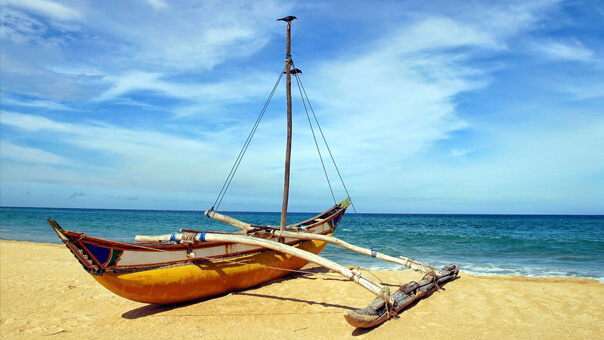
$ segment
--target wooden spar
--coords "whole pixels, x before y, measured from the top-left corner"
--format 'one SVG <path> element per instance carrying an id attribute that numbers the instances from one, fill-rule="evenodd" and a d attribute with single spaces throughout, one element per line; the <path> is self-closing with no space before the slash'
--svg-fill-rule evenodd
<path id="1" fill-rule="evenodd" d="M 292 109 L 291 86 L 291 19 L 287 23 L 287 28 L 285 69 L 286 73 L 286 83 L 287 105 L 287 136 L 286 155 L 285 164 L 284 187 L 283 201 L 280 225 L 280 230 L 285 230 L 286 225 L 289 193 L 290 171 L 290 167 L 292 140 Z"/>
<path id="2" fill-rule="evenodd" d="M 247 223 L 228 216 L 226 215 L 221 214 L 212 210 L 207 210 L 204 214 L 208 217 L 231 225 L 245 230 L 249 230 L 253 228 L 253 226 Z"/>
<path id="3" fill-rule="evenodd" d="M 238 220 L 234 218 L 217 212 L 213 210 L 205 210 L 204 215 L 210 218 L 233 226 L 245 230 L 251 230 L 259 226 L 254 225 Z M 286 226 L 287 229 L 290 226 Z"/>
<path id="4" fill-rule="evenodd" d="M 308 240 L 315 240 L 328 242 L 337 246 L 366 255 L 371 256 L 386 261 L 398 264 L 410 269 L 424 273 L 433 273 L 438 276 L 442 275 L 441 272 L 433 267 L 405 257 L 396 258 L 377 252 L 373 250 L 353 245 L 334 237 L 323 235 L 299 232 L 281 231 L 283 230 L 274 232 L 274 235 L 280 238 L 285 237 Z M 223 214 L 218 213 L 214 211 L 206 211 L 205 215 L 211 218 L 234 226 L 248 231 L 253 230 L 254 226 Z"/>
<path id="5" fill-rule="evenodd" d="M 298 248 L 270 240 L 241 235 L 202 233 L 197 233 L 194 239 L 198 242 L 215 242 L 238 243 L 261 247 L 292 255 L 314 263 L 340 274 L 367 289 L 378 297 L 388 301 L 390 296 L 388 288 L 363 276 L 361 273 L 353 271 L 338 264 L 322 257 Z M 138 242 L 148 242 L 169 241 L 173 239 L 181 241 L 183 234 L 166 234 L 168 235 L 150 236 L 145 236 L 137 235 L 135 239 Z"/>
<path id="6" fill-rule="evenodd" d="M 349 250 L 366 255 L 371 256 L 375 258 L 394 263 L 399 264 L 407 268 L 427 274 L 428 273 L 433 273 L 437 276 L 441 275 L 440 271 L 428 265 L 423 264 L 414 260 L 404 257 L 397 258 L 386 255 L 373 250 L 356 246 L 334 237 L 325 235 L 297 232 L 284 231 L 280 232 L 274 231 L 275 236 L 283 237 L 287 237 L 299 239 L 324 241 Z"/>

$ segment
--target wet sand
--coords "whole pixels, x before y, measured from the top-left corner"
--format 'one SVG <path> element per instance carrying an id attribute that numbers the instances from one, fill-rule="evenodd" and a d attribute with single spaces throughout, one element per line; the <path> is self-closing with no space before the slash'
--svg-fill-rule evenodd
<path id="1" fill-rule="evenodd" d="M 158 339 L 198 338 L 215 339 L 341 339 L 345 338 L 372 339 L 507 339 L 511 338 L 528 339 L 548 338 L 567 339 L 604 339 L 604 285 L 594 280 L 579 278 L 530 278 L 514 276 L 477 277 L 460 272 L 460 278 L 445 285 L 443 289 L 419 301 L 396 318 L 370 330 L 354 329 L 342 317 L 347 310 L 366 307 L 374 298 L 370 293 L 348 280 L 315 267 L 307 267 L 309 274 L 299 274 L 250 289 L 207 300 L 176 306 L 159 306 L 133 302 L 117 296 L 105 289 L 83 270 L 70 252 L 62 245 L 7 241 L 1 240 L 0 245 L 0 339 L 54 338 L 69 339 L 83 338 Z M 386 283 L 394 285 L 421 279 L 421 275 L 411 271 L 363 271 L 371 278 L 373 274 Z"/>

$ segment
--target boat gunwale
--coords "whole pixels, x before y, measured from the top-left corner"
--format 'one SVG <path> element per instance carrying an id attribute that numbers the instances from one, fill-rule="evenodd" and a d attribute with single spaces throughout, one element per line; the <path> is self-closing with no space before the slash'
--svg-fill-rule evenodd
<path id="1" fill-rule="evenodd" d="M 64 236 L 63 241 L 89 273 L 96 275 L 102 275 L 106 272 L 120 273 L 125 272 L 129 273 L 170 267 L 227 261 L 260 253 L 273 250 L 260 247 L 232 253 L 228 253 L 199 258 L 194 257 L 180 260 L 144 264 L 124 265 L 119 265 L 119 259 L 112 266 L 107 266 L 107 262 L 101 263 L 88 248 L 84 243 L 109 249 L 113 251 L 130 251 L 134 252 L 153 251 L 160 251 L 172 252 L 200 250 L 210 248 L 223 247 L 227 248 L 233 243 L 223 242 L 208 242 L 189 244 L 180 244 L 163 242 L 151 243 L 139 243 L 115 241 L 89 236 L 83 233 L 63 229 L 55 220 L 48 220 L 54 222 L 55 226 L 51 223 L 56 232 Z M 304 226 L 305 233 L 313 233 L 312 230 L 322 226 L 329 225 L 335 219 L 342 216 L 346 212 L 347 205 L 342 202 L 329 209 L 295 225 L 300 226 L 306 223 L 313 222 Z M 286 245 L 294 246 L 313 241 L 292 238 Z M 322 235 L 329 235 L 334 233 L 337 226 L 332 224 L 329 228 L 315 234 Z M 90 257 L 91 261 L 85 261 L 79 254 L 78 247 L 84 247 L 83 251 Z M 247 231 L 241 231 L 229 234 L 245 235 Z M 250 237 L 263 237 L 250 234 Z M 280 231 L 276 230 L 276 234 Z"/>
<path id="2" fill-rule="evenodd" d="M 141 243 L 135 242 L 126 242 L 110 240 L 87 235 L 83 233 L 64 229 L 59 226 L 63 234 L 68 237 L 70 242 L 79 241 L 85 241 L 94 245 L 110 247 L 114 249 L 133 251 L 146 251 L 153 250 L 160 251 L 164 250 L 171 251 L 187 250 L 188 244 L 161 242 L 145 242 Z M 305 226 L 306 232 L 310 232 L 311 230 L 331 221 L 345 212 L 345 209 L 339 206 L 334 206 L 338 208 L 335 212 L 325 219 L 314 223 L 310 225 Z M 203 242 L 193 244 L 193 249 L 200 249 L 225 245 L 230 243 L 222 242 Z M 334 209 L 332 208 L 323 213 L 302 222 L 300 224 L 319 218 Z M 226 233 L 229 234 L 236 234 L 245 235 L 245 231 Z M 325 234 L 323 231 L 317 234 Z M 335 228 L 331 227 L 328 231 Z M 206 231 L 210 233 L 215 231 Z M 253 234 L 249 236 L 255 237 Z"/>
<path id="3" fill-rule="evenodd" d="M 160 251 L 167 247 L 171 251 L 176 251 L 188 248 L 186 244 L 159 242 L 124 242 L 105 239 L 87 235 L 83 233 L 62 228 L 56 221 L 52 220 L 60 230 L 61 233 L 69 238 L 71 242 L 78 241 L 91 241 L 94 245 L 103 246 L 110 246 L 116 249 L 132 251 L 147 251 L 152 249 Z M 347 206 L 343 206 L 339 203 L 317 215 L 292 226 L 298 226 L 303 225 L 307 232 L 324 224 L 332 221 L 337 217 L 343 215 L 346 211 Z M 204 242 L 202 243 L 195 243 L 194 248 L 199 249 L 218 246 L 229 243 L 223 242 Z M 227 234 L 245 234 L 245 230 L 231 233 L 227 232 Z M 326 218 L 319 220 L 322 216 L 330 214 Z M 304 225 L 310 221 L 314 221 L 312 224 Z M 208 230 L 207 232 L 216 232 Z"/>

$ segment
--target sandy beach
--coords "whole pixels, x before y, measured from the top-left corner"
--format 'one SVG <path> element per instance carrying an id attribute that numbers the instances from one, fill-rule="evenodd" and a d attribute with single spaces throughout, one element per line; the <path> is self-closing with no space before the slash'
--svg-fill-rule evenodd
<path id="1" fill-rule="evenodd" d="M 81 268 L 70 252 L 62 245 L 7 241 L 1 240 L 0 245 L 0 335 L 2 339 L 51 337 L 71 339 L 79 338 L 162 339 L 190 338 L 225 339 L 339 339 L 345 338 L 396 339 L 472 338 L 485 339 L 531 339 L 546 338 L 569 339 L 604 339 L 604 285 L 594 280 L 578 278 L 530 278 L 511 276 L 479 277 L 461 273 L 459 278 L 393 319 L 374 329 L 362 330 L 351 327 L 342 316 L 349 309 L 363 308 L 374 299 L 371 294 L 353 283 L 315 267 L 308 267 L 310 274 L 298 274 L 254 288 L 203 301 L 177 306 L 162 306 L 143 304 L 123 299 L 106 290 Z M 371 271 L 368 275 L 374 275 L 384 282 L 393 285 L 421 279 L 421 275 L 410 271 Z"/>

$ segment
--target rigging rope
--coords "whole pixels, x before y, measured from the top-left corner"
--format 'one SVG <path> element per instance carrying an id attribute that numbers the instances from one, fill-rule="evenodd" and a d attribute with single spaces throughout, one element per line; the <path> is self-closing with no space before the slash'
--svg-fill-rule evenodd
<path id="1" fill-rule="evenodd" d="M 345 184 L 342 176 L 336 163 L 330 148 L 328 144 L 325 136 L 320 126 L 319 122 L 313 109 L 307 94 L 301 80 L 296 73 L 295 75 L 296 79 L 298 83 L 299 88 L 303 92 L 309 107 L 311 111 L 315 121 L 318 129 L 322 137 L 324 143 L 327 149 L 333 164 L 339 177 L 343 187 L 348 197 L 350 197 L 350 195 Z M 356 214 L 357 212 L 354 204 L 351 199 L 351 205 Z M 316 138 L 315 139 L 315 143 L 317 143 Z M 313 132 L 313 138 L 314 136 L 314 130 Z M 323 162 L 322 158 L 321 160 L 322 164 Z M 308 110 L 307 115 L 308 117 Z M 310 117 L 309 122 L 310 124 Z M 312 124 L 311 129 L 312 131 Z M 303 100 L 304 103 L 304 97 Z M 331 184 L 330 187 L 331 190 Z M 332 194 L 333 197 L 333 191 Z"/>
<path id="2" fill-rule="evenodd" d="M 294 74 L 296 80 L 301 97 L 302 102 L 305 110 L 311 131 L 317 150 L 324 172 L 334 203 L 334 206 L 337 202 L 332 188 L 326 168 L 323 159 L 317 139 L 314 130 L 306 104 L 306 102 L 302 93 L 301 82 L 298 76 L 298 72 Z M 292 60 L 292 65 L 295 70 L 295 66 Z"/>
<path id="3" fill-rule="evenodd" d="M 337 203 L 320 149 L 308 110 L 310 108 L 316 124 L 337 173 L 347 196 L 350 197 L 350 195 L 325 137 L 301 80 L 298 74 L 302 72 L 296 72 L 292 73 L 296 80 L 312 134 L 327 181 L 335 205 Z M 282 78 L 288 67 L 292 67 L 296 70 L 293 60 L 290 59 L 290 63 L 286 63 L 286 65 L 280 74 L 254 125 L 243 146 L 221 189 L 215 202 L 210 210 L 213 211 L 218 209 L 230 185 L 247 149 L 249 146 L 253 137 Z M 351 202 L 354 212 L 357 213 L 355 205 Z"/>
<path id="4" fill-rule="evenodd" d="M 285 66 L 283 70 L 280 74 L 273 88 L 260 113 L 237 158 L 216 200 L 214 204 L 210 210 L 214 210 L 218 208 L 221 203 L 240 164 L 246 151 L 249 146 L 254 135 L 258 127 L 260 122 L 263 117 L 270 102 L 279 84 L 285 70 L 287 66 Z"/>

